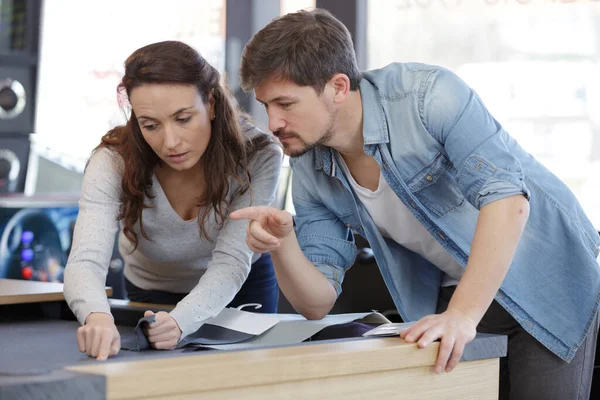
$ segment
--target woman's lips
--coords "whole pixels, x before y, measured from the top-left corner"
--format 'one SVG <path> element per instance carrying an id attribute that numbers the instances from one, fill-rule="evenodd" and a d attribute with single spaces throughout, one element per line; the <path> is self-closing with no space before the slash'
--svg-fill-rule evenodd
<path id="1" fill-rule="evenodd" d="M 176 154 L 170 155 L 168 156 L 169 160 L 174 163 L 182 163 L 186 158 L 189 152 L 185 152 L 183 153 Z"/>

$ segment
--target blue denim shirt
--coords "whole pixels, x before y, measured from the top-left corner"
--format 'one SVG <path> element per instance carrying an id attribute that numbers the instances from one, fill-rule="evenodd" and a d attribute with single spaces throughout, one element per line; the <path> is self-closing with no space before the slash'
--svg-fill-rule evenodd
<path id="1" fill-rule="evenodd" d="M 600 238 L 572 193 L 560 180 L 519 146 L 487 110 L 477 94 L 452 72 L 439 67 L 413 63 L 392 65 L 365 73 L 360 85 L 363 108 L 364 150 L 378 162 L 385 180 L 412 213 L 464 269 L 466 265 L 480 209 L 491 202 L 516 194 L 523 194 L 530 201 L 530 215 L 509 270 L 495 298 L 527 331 L 562 359 L 570 361 L 586 335 L 598 310 L 600 297 L 600 268 L 597 261 Z M 413 321 L 435 312 L 443 272 L 422 257 L 380 234 L 371 217 L 355 195 L 339 163 L 340 155 L 329 147 L 318 147 L 293 161 L 293 197 L 298 240 L 305 255 L 328 278 L 339 295 L 344 275 L 356 259 L 353 231 L 365 237 L 370 243 L 382 275 L 400 314 L 405 321 Z"/>

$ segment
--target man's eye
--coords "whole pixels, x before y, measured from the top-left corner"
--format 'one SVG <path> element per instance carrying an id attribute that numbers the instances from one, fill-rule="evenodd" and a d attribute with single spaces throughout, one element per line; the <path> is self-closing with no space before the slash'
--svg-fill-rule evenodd
<path id="1" fill-rule="evenodd" d="M 287 110 L 291 108 L 292 104 L 293 103 L 280 103 L 281 108 L 285 110 Z"/>

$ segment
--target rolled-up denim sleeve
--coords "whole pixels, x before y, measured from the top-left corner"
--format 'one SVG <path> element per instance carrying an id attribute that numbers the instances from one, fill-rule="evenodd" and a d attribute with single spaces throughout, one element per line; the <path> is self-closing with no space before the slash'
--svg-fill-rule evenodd
<path id="1" fill-rule="evenodd" d="M 490 203 L 515 194 L 521 194 L 529 200 L 530 193 L 524 181 L 524 173 L 520 161 L 510 152 L 508 144 L 514 141 L 493 117 L 476 93 L 462 80 L 451 71 L 441 68 L 431 73 L 424 79 L 419 92 L 419 110 L 422 122 L 429 133 L 441 144 L 457 171 L 457 180 L 463 194 L 472 205 L 479 209 Z"/>
<path id="2" fill-rule="evenodd" d="M 357 252 L 352 231 L 330 210 L 322 203 L 314 198 L 302 183 L 298 174 L 294 174 L 292 180 L 292 196 L 296 214 L 295 218 L 296 230 L 298 241 L 303 253 L 332 284 L 338 296 L 342 290 L 342 284 L 345 273 L 353 265 Z"/>

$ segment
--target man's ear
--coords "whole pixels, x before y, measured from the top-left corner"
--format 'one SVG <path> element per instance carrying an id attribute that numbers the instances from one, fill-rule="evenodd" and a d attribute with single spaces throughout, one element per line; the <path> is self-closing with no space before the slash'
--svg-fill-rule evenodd
<path id="1" fill-rule="evenodd" d="M 343 103 L 347 97 L 350 91 L 350 81 L 347 75 L 340 73 L 338 73 L 330 79 L 329 83 L 333 89 L 333 99 L 334 103 Z"/>

